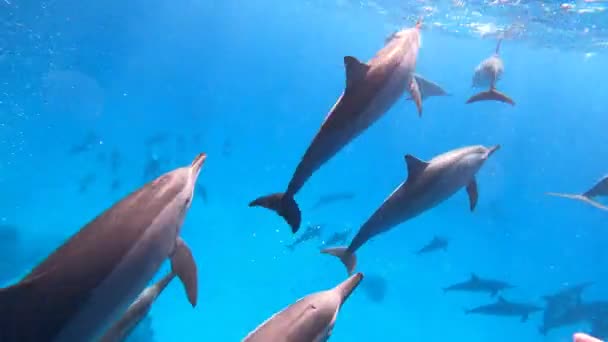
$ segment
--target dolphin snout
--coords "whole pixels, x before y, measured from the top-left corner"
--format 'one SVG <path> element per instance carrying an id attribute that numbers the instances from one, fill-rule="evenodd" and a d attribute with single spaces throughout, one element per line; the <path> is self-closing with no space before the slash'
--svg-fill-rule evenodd
<path id="1" fill-rule="evenodd" d="M 487 153 L 487 157 L 491 156 L 492 154 L 501 148 L 501 145 L 498 144 L 489 148 L 488 149 Z"/>

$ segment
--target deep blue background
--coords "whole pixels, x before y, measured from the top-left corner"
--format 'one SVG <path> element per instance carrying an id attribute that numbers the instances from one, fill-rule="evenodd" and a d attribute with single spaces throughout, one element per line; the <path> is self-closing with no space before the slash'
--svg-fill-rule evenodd
<path id="1" fill-rule="evenodd" d="M 12 278 L 19 276 L 63 240 L 119 198 L 141 185 L 144 163 L 153 153 L 169 160 L 163 171 L 187 164 L 202 150 L 210 155 L 200 179 L 209 193 L 208 205 L 196 198 L 182 231 L 199 264 L 201 298 L 195 311 L 188 305 L 180 283 L 173 283 L 151 312 L 158 341 L 237 341 L 276 311 L 308 293 L 328 288 L 345 278 L 344 269 L 335 259 L 319 254 L 315 241 L 291 253 L 282 246 L 293 238 L 282 219 L 262 209 L 249 209 L 247 203 L 259 195 L 283 190 L 305 148 L 344 87 L 343 55 L 352 55 L 367 61 L 397 27 L 414 23 L 344 2 L 333 4 L 275 1 L 151 1 L 118 3 L 73 1 L 0 3 L 3 30 L 0 36 L 0 221 L 20 226 L 19 252 L 5 256 L 13 259 L 5 271 Z M 494 50 L 495 40 L 451 36 L 424 29 L 417 72 L 442 85 L 453 96 L 426 100 L 422 119 L 417 117 L 414 105 L 403 98 L 387 115 L 317 172 L 297 197 L 304 211 L 304 223 L 325 223 L 329 230 L 356 229 L 407 175 L 403 157 L 407 152 L 425 159 L 454 148 L 472 144 L 503 145 L 485 166 L 478 176 L 480 199 L 476 212 L 471 214 L 463 191 L 430 212 L 372 241 L 359 251 L 360 271 L 385 277 L 389 290 L 383 303 L 374 303 L 359 291 L 349 299 L 339 317 L 332 341 L 442 341 L 446 339 L 474 341 L 567 341 L 576 326 L 552 331 L 546 338 L 538 334 L 539 313 L 523 324 L 516 319 L 464 315 L 462 309 L 491 302 L 485 295 L 442 294 L 441 287 L 468 278 L 471 272 L 508 281 L 518 286 L 504 295 L 508 298 L 542 304 L 539 297 L 569 283 L 594 279 L 598 285 L 590 289 L 587 298 L 606 298 L 606 213 L 579 203 L 544 195 L 545 191 L 581 192 L 607 171 L 605 129 L 608 125 L 605 83 L 608 74 L 606 54 L 585 57 L 585 51 L 531 48 L 525 41 L 504 41 L 501 52 L 507 70 L 498 88 L 515 98 L 515 108 L 497 103 L 463 104 L 473 91 L 470 86 L 473 68 Z M 122 189 L 111 193 L 109 170 L 95 160 L 97 153 L 117 147 L 126 159 L 121 168 Z M 437 233 L 451 237 L 450 251 L 420 258 L 412 253 Z M 353 191 L 357 199 L 315 211 L 308 210 L 323 193 Z M 102 137 L 92 152 L 71 158 L 66 152 L 93 129 Z M 157 131 L 171 134 L 170 143 L 150 151 L 142 142 Z M 78 181 L 90 172 L 97 175 L 91 190 L 82 195 L 78 191 Z M 225 144 L 233 146 L 230 156 L 222 153 Z M 186 142 L 176 147 L 177 135 Z"/>

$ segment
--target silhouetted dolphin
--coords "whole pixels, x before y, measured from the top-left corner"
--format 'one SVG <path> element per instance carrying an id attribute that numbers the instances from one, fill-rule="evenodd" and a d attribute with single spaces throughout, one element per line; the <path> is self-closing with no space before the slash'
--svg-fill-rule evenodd
<path id="1" fill-rule="evenodd" d="M 581 283 L 566 287 L 562 289 L 556 293 L 542 296 L 543 299 L 548 303 L 557 303 L 561 305 L 568 304 L 581 304 L 582 299 L 581 296 L 583 291 L 588 287 L 594 284 L 594 282 L 583 282 Z"/>
<path id="2" fill-rule="evenodd" d="M 473 78 L 473 87 L 481 88 L 485 88 L 489 87 L 489 90 L 478 93 L 474 95 L 465 102 L 470 103 L 481 101 L 493 100 L 515 105 L 515 102 L 510 97 L 503 93 L 499 92 L 496 88 L 496 84 L 501 77 L 504 70 L 504 65 L 499 55 L 499 51 L 502 39 L 499 39 L 494 54 L 480 63 L 476 68 Z"/>
<path id="3" fill-rule="evenodd" d="M 183 252 L 185 245 L 181 246 L 179 235 L 184 218 L 190 206 L 196 181 L 206 157 L 204 153 L 198 155 L 190 166 L 177 169 L 163 175 L 122 199 L 89 223 L 37 266 L 17 284 L 0 290 L 0 341 L 6 342 L 75 341 L 89 341 L 98 338 L 109 326 L 134 300 L 143 290 L 165 260 L 171 258 L 172 268 L 184 285 L 192 306 L 196 305 L 197 283 L 195 264 L 184 261 Z"/>
<path id="4" fill-rule="evenodd" d="M 515 287 L 507 282 L 497 280 L 480 278 L 479 276 L 474 273 L 472 273 L 469 279 L 466 281 L 449 286 L 443 289 L 444 292 L 455 291 L 480 292 L 486 292 L 493 296 L 497 295 L 501 291 L 507 289 Z"/>
<path id="5" fill-rule="evenodd" d="M 418 255 L 423 254 L 442 249 L 442 250 L 447 251 L 448 241 L 445 237 L 435 236 L 432 240 L 419 250 L 415 253 Z"/>
<path id="6" fill-rule="evenodd" d="M 466 187 L 470 201 L 470 209 L 474 211 L 478 196 L 475 175 L 490 155 L 499 149 L 499 145 L 488 148 L 479 145 L 456 149 L 437 156 L 428 162 L 423 161 L 411 155 L 405 155 L 408 172 L 407 180 L 398 186 L 369 219 L 365 222 L 347 248 L 339 247 L 326 249 L 321 252 L 339 257 L 346 267 L 349 274 L 354 270 L 356 263 L 355 251 L 371 238 L 385 232 L 402 223 L 417 216 L 439 204 L 450 197 L 460 189 Z"/>
<path id="7" fill-rule="evenodd" d="M 302 234 L 290 244 L 285 246 L 290 250 L 293 251 L 295 247 L 303 242 L 310 240 L 314 238 L 320 238 L 322 229 L 322 225 L 311 225 L 306 228 L 303 234 Z"/>
<path id="8" fill-rule="evenodd" d="M 341 307 L 363 278 L 363 274 L 358 273 L 353 275 L 332 289 L 311 294 L 301 299 L 269 318 L 244 338 L 242 342 L 316 342 L 327 341 L 331 333 Z"/>
<path id="9" fill-rule="evenodd" d="M 294 197 L 312 175 L 318 169 L 386 113 L 401 96 L 408 89 L 417 106 L 418 112 L 422 114 L 422 98 L 426 96 L 438 95 L 435 88 L 423 88 L 428 83 L 417 80 L 414 74 L 420 42 L 420 22 L 413 28 L 405 29 L 395 33 L 384 47 L 368 62 L 364 63 L 351 56 L 344 57 L 346 73 L 346 85 L 344 91 L 330 111 L 297 167 L 285 192 L 263 196 L 251 202 L 249 206 L 261 206 L 272 210 L 285 219 L 295 233 L 299 229 L 301 221 L 301 213 Z"/>
<path id="10" fill-rule="evenodd" d="M 565 326 L 577 324 L 589 318 L 588 313 L 584 306 L 578 303 L 568 303 L 564 306 L 557 302 L 548 302 L 544 312 L 541 326 L 539 326 L 539 331 L 542 335 L 546 335 L 550 330 Z"/>
<path id="11" fill-rule="evenodd" d="M 561 197 L 580 200 L 591 205 L 596 207 L 600 209 L 608 211 L 608 207 L 598 202 L 593 199 L 595 197 L 600 197 L 608 196 L 608 174 L 602 178 L 598 182 L 587 191 L 582 194 L 573 194 L 559 193 L 547 192 L 548 195 Z"/>
<path id="12" fill-rule="evenodd" d="M 100 342 L 122 342 L 129 336 L 133 330 L 146 316 L 150 310 L 153 303 L 160 294 L 173 279 L 176 275 L 174 272 L 170 272 L 154 284 L 146 288 L 128 308 L 121 318 L 117 321 L 107 330 L 99 341 Z M 185 254 L 189 254 L 190 261 L 190 262 L 195 263 L 188 249 Z"/>
<path id="13" fill-rule="evenodd" d="M 527 321 L 529 314 L 543 310 L 542 308 L 534 305 L 522 303 L 511 302 L 506 300 L 501 296 L 499 296 L 498 300 L 494 303 L 477 307 L 469 310 L 465 310 L 465 314 L 479 314 L 499 316 L 517 316 L 521 317 L 521 321 L 523 322 Z"/>

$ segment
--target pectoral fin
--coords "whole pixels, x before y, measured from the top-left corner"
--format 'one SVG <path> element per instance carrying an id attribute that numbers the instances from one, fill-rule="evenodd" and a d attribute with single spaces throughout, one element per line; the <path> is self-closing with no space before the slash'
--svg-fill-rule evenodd
<path id="1" fill-rule="evenodd" d="M 197 303 L 198 285 L 197 268 L 190 249 L 181 238 L 177 237 L 175 250 L 171 258 L 171 264 L 173 272 L 176 274 L 184 286 L 190 304 L 194 307 Z"/>
<path id="2" fill-rule="evenodd" d="M 422 113 L 422 96 L 415 77 L 412 77 L 410 83 L 409 88 L 411 96 L 416 105 L 419 117 L 421 117 Z"/>
<path id="3" fill-rule="evenodd" d="M 467 193 L 468 193 L 470 205 L 470 211 L 474 211 L 475 208 L 478 200 L 478 191 L 477 184 L 475 178 L 473 178 L 466 188 Z"/>

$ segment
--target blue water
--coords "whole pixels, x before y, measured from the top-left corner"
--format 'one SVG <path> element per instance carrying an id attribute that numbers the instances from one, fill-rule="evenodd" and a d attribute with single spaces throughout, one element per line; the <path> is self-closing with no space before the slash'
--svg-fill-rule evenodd
<path id="1" fill-rule="evenodd" d="M 199 305 L 192 310 L 178 281 L 174 281 L 156 302 L 150 314 L 155 341 L 239 341 L 269 316 L 307 294 L 329 288 L 346 278 L 343 266 L 334 258 L 319 253 L 319 241 L 307 241 L 291 252 L 284 247 L 294 239 L 283 219 L 265 210 L 246 206 L 255 197 L 284 189 L 297 163 L 345 84 L 343 57 L 349 54 L 368 61 L 396 28 L 412 26 L 419 13 L 402 13 L 416 4 L 339 2 L 259 1 L 145 1 L 84 3 L 73 1 L 0 1 L 0 133 L 0 224 L 17 226 L 17 236 L 2 236 L 0 279 L 5 286 L 16 281 L 81 227 L 118 200 L 144 184 L 143 170 L 151 157 L 160 160 L 160 173 L 189 164 L 199 151 L 209 154 L 199 180 L 209 198 L 195 197 L 181 234 L 191 247 L 199 269 Z M 434 29 L 437 16 L 426 20 L 416 71 L 443 86 L 452 96 L 427 99 L 421 119 L 410 101 L 400 100 L 385 116 L 317 172 L 296 197 L 303 210 L 303 226 L 323 224 L 323 238 L 348 227 L 356 230 L 408 174 L 403 157 L 408 153 L 423 159 L 466 145 L 502 145 L 478 173 L 479 204 L 472 214 L 464 190 L 434 209 L 374 239 L 358 251 L 360 272 L 387 283 L 384 298 L 374 301 L 361 285 L 342 308 L 331 341 L 570 341 L 573 332 L 590 330 L 585 322 L 552 330 L 545 337 L 538 333 L 543 313 L 533 313 L 525 324 L 516 317 L 466 316 L 462 310 L 495 301 L 486 294 L 444 293 L 441 288 L 468 278 L 471 272 L 517 285 L 503 294 L 508 299 L 543 305 L 540 297 L 581 281 L 596 281 L 584 294 L 584 300 L 608 299 L 606 212 L 574 201 L 546 196 L 545 192 L 582 192 L 607 172 L 606 151 L 608 57 L 601 43 L 605 27 L 584 35 L 572 28 L 569 37 L 545 43 L 534 40 L 538 32 L 503 42 L 501 52 L 506 71 L 498 87 L 518 102 L 515 107 L 499 103 L 463 104 L 474 91 L 470 86 L 474 66 L 494 51 L 496 38 Z M 436 234 L 450 237 L 449 250 L 420 257 L 413 254 Z M 356 198 L 309 211 L 320 196 L 331 192 L 353 192 Z M 68 153 L 92 131 L 96 135 L 84 153 Z M 166 142 L 146 146 L 145 140 L 156 134 L 166 134 Z M 114 149 L 122 156 L 114 173 L 109 166 Z M 111 191 L 112 180 L 120 180 L 118 189 Z M 81 192 L 83 178 L 91 184 Z"/>

